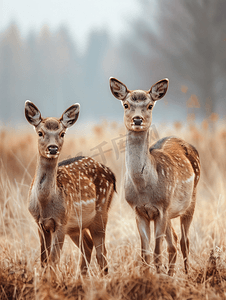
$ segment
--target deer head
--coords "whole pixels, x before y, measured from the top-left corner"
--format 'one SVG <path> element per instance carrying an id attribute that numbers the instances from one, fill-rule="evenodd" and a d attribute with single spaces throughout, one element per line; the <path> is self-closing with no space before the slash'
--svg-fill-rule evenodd
<path id="1" fill-rule="evenodd" d="M 164 79 L 159 81 L 152 86 L 148 91 L 138 90 L 129 90 L 123 83 L 116 79 L 111 77 L 110 80 L 110 88 L 112 93 L 117 99 L 122 101 L 122 104 L 124 108 L 124 122 L 127 129 L 133 131 L 146 131 L 150 127 L 152 120 L 152 110 L 154 106 L 156 101 L 161 99 L 166 93 L 168 88 L 168 79 Z"/>
<path id="2" fill-rule="evenodd" d="M 30 124 L 34 126 L 39 138 L 38 139 L 38 147 L 40 155 L 46 158 L 54 159 L 58 157 L 63 145 L 65 132 L 71 126 L 77 121 L 79 115 L 80 105 L 77 103 L 71 106 L 64 112 L 60 118 L 42 118 L 41 114 L 39 110 L 31 101 L 27 100 L 25 103 L 25 115 L 27 120 Z"/>

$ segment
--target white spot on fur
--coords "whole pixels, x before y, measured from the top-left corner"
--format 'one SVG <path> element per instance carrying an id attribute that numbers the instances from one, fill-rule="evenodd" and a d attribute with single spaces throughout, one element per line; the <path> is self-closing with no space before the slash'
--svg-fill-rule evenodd
<path id="1" fill-rule="evenodd" d="M 184 181 L 184 183 L 188 183 L 193 181 L 195 174 L 193 174 L 193 175 Z"/>
<path id="2" fill-rule="evenodd" d="M 90 204 L 95 202 L 95 198 L 93 198 L 88 200 L 87 199 L 86 204 Z"/>

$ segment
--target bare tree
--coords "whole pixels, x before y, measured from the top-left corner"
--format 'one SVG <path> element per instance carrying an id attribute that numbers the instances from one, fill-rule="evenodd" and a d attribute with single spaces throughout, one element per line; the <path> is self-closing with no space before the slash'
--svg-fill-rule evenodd
<path id="1" fill-rule="evenodd" d="M 193 94 L 197 95 L 201 106 L 202 112 L 209 116 L 212 112 L 216 111 L 217 103 L 222 97 L 223 93 L 222 86 L 219 88 L 216 84 L 226 79 L 225 57 L 226 43 L 226 19 L 223 14 L 226 10 L 226 2 L 222 0 L 210 1 L 212 0 L 198 0 L 182 1 L 178 0 L 166 1 L 158 1 L 154 7 L 152 1 L 144 0 L 140 0 L 142 8 L 142 13 L 135 22 L 132 23 L 132 34 L 123 46 L 123 52 L 127 59 L 132 60 L 144 81 L 150 78 L 150 73 L 155 72 L 159 77 L 164 76 L 177 78 L 179 83 L 188 85 Z M 163 69 L 166 74 L 162 74 Z"/>

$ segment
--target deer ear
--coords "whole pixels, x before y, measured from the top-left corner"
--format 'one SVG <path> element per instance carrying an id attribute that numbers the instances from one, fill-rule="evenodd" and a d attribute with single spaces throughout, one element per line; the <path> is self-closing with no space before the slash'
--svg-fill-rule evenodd
<path id="1" fill-rule="evenodd" d="M 151 97 L 154 101 L 156 101 L 160 99 L 165 96 L 166 93 L 168 88 L 169 81 L 166 77 L 165 79 L 159 81 L 153 85 L 149 91 L 149 93 Z"/>
<path id="2" fill-rule="evenodd" d="M 37 107 L 30 101 L 28 100 L 26 100 L 25 105 L 25 116 L 28 122 L 32 125 L 36 127 L 37 127 L 42 120 L 41 114 Z"/>
<path id="3" fill-rule="evenodd" d="M 129 92 L 126 86 L 127 85 L 125 85 L 121 82 L 115 78 L 112 77 L 109 79 L 110 83 L 110 88 L 113 95 L 119 100 L 124 100 Z"/>
<path id="4" fill-rule="evenodd" d="M 68 108 L 62 115 L 60 119 L 60 120 L 63 125 L 63 126 L 67 128 L 71 126 L 77 121 L 79 114 L 80 108 L 80 104 L 76 103 Z"/>

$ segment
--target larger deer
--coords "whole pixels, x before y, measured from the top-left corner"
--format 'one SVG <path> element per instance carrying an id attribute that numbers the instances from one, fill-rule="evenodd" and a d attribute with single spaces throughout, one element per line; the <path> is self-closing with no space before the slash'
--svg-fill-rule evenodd
<path id="1" fill-rule="evenodd" d="M 173 275 L 175 271 L 175 267 L 177 252 L 175 244 L 177 241 L 177 236 L 171 224 L 171 219 L 180 216 L 181 228 L 181 239 L 180 243 L 184 261 L 184 265 L 186 273 L 188 269 L 189 237 L 188 239 L 189 228 L 192 220 L 195 207 L 197 185 L 200 175 L 200 169 L 199 156 L 197 150 L 191 145 L 180 139 L 173 137 L 168 137 L 161 139 L 149 149 L 149 130 L 152 120 L 152 110 L 157 100 L 161 99 L 166 94 L 168 87 L 168 79 L 160 80 L 147 91 L 139 90 L 128 90 L 125 84 L 114 78 L 110 78 L 110 88 L 113 95 L 119 100 L 121 100 L 124 108 L 124 122 L 127 130 L 126 151 L 125 197 L 130 206 L 135 210 L 138 229 L 141 240 L 142 258 L 148 264 L 150 264 L 150 252 L 149 248 L 150 240 L 150 221 L 154 221 L 155 242 L 154 255 L 154 259 L 158 272 L 162 271 L 161 250 L 164 236 L 168 244 L 169 262 L 169 269 L 168 274 Z"/>
<path id="2" fill-rule="evenodd" d="M 29 123 L 33 125 L 38 135 L 38 159 L 37 166 L 34 178 L 30 188 L 29 197 L 29 210 L 38 225 L 41 247 L 41 262 L 43 267 L 48 262 L 54 265 L 59 262 L 61 250 L 63 246 L 65 235 L 68 234 L 72 240 L 78 247 L 81 243 L 81 250 L 83 254 L 81 266 L 82 271 L 86 273 L 87 267 L 86 262 L 90 263 L 92 250 L 94 245 L 96 249 L 96 254 L 97 260 L 101 268 L 107 274 L 107 267 L 105 241 L 105 232 L 108 216 L 108 211 L 115 189 L 115 177 L 109 168 L 93 160 L 92 158 L 80 156 L 63 161 L 58 164 L 59 155 L 62 148 L 66 129 L 75 123 L 79 114 L 79 104 L 74 104 L 65 111 L 59 119 L 55 118 L 42 118 L 39 110 L 33 103 L 27 100 L 25 103 L 25 115 Z"/>

